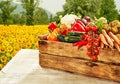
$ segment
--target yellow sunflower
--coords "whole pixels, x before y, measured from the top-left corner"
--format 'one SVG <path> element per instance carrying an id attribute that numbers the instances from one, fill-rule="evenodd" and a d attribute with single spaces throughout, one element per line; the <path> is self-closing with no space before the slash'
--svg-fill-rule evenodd
<path id="1" fill-rule="evenodd" d="M 5 53 L 6 52 L 6 48 L 3 44 L 0 48 L 0 53 Z"/>
<path id="2" fill-rule="evenodd" d="M 19 45 L 15 45 L 14 48 L 15 51 L 19 51 L 20 49 Z"/>
<path id="3" fill-rule="evenodd" d="M 32 43 L 28 42 L 27 44 L 26 42 L 26 47 L 29 48 L 33 47 L 32 46 Z"/>
<path id="4" fill-rule="evenodd" d="M 3 63 L 7 63 L 7 57 L 5 56 L 1 56 L 0 59 L 1 62 Z"/>
<path id="5" fill-rule="evenodd" d="M 25 49 L 26 47 L 27 49 L 26 43 L 23 43 L 21 46 L 21 48 Z"/>
<path id="6" fill-rule="evenodd" d="M 11 58 L 11 56 L 12 58 L 11 53 L 8 52 L 7 51 L 6 56 Z"/>
<path id="7" fill-rule="evenodd" d="M 10 44 L 7 48 L 8 53 L 9 52 L 12 52 L 13 50 L 13 48 Z"/>

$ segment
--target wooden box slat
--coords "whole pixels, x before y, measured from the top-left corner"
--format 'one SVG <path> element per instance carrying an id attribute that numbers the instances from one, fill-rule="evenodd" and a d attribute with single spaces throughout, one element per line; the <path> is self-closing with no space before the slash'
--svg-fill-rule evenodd
<path id="1" fill-rule="evenodd" d="M 118 66 L 110 64 L 103 63 L 97 62 L 92 62 L 84 59 L 72 58 L 68 57 L 64 57 L 47 54 L 41 54 L 39 55 L 40 57 L 40 65 L 43 67 L 47 68 L 51 68 L 61 70 L 70 72 L 74 73 L 81 74 L 94 77 L 98 77 L 103 79 L 107 79 L 115 81 L 120 82 L 120 66 Z"/>

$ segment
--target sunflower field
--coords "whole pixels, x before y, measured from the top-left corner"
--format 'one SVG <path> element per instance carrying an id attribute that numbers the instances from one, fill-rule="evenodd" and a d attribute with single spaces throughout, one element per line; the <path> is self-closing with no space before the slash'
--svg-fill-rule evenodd
<path id="1" fill-rule="evenodd" d="M 0 25 L 0 70 L 11 60 L 20 49 L 38 49 L 38 36 L 46 33 L 47 32 L 48 32 L 47 26 L 49 25 L 38 25 L 30 26 L 22 25 L 24 26 L 16 25 L 10 25 L 8 26 Z"/>

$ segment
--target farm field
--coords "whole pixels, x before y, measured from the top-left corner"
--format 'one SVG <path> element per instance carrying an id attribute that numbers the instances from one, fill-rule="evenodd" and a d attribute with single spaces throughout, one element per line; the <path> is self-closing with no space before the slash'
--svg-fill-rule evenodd
<path id="1" fill-rule="evenodd" d="M 22 25 L 24 26 L 16 25 L 10 25 L 8 26 L 0 25 L 0 70 L 11 60 L 20 49 L 38 49 L 38 36 L 46 33 L 47 31 L 48 33 L 47 26 L 49 25 L 38 25 L 30 26 Z"/>

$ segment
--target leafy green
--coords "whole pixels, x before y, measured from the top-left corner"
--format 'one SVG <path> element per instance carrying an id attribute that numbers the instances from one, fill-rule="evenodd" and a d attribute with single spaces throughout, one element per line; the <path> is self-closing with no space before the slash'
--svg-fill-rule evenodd
<path id="1" fill-rule="evenodd" d="M 102 30 L 104 25 L 103 21 L 98 21 L 94 24 L 98 27 L 98 33 L 102 33 Z"/>

